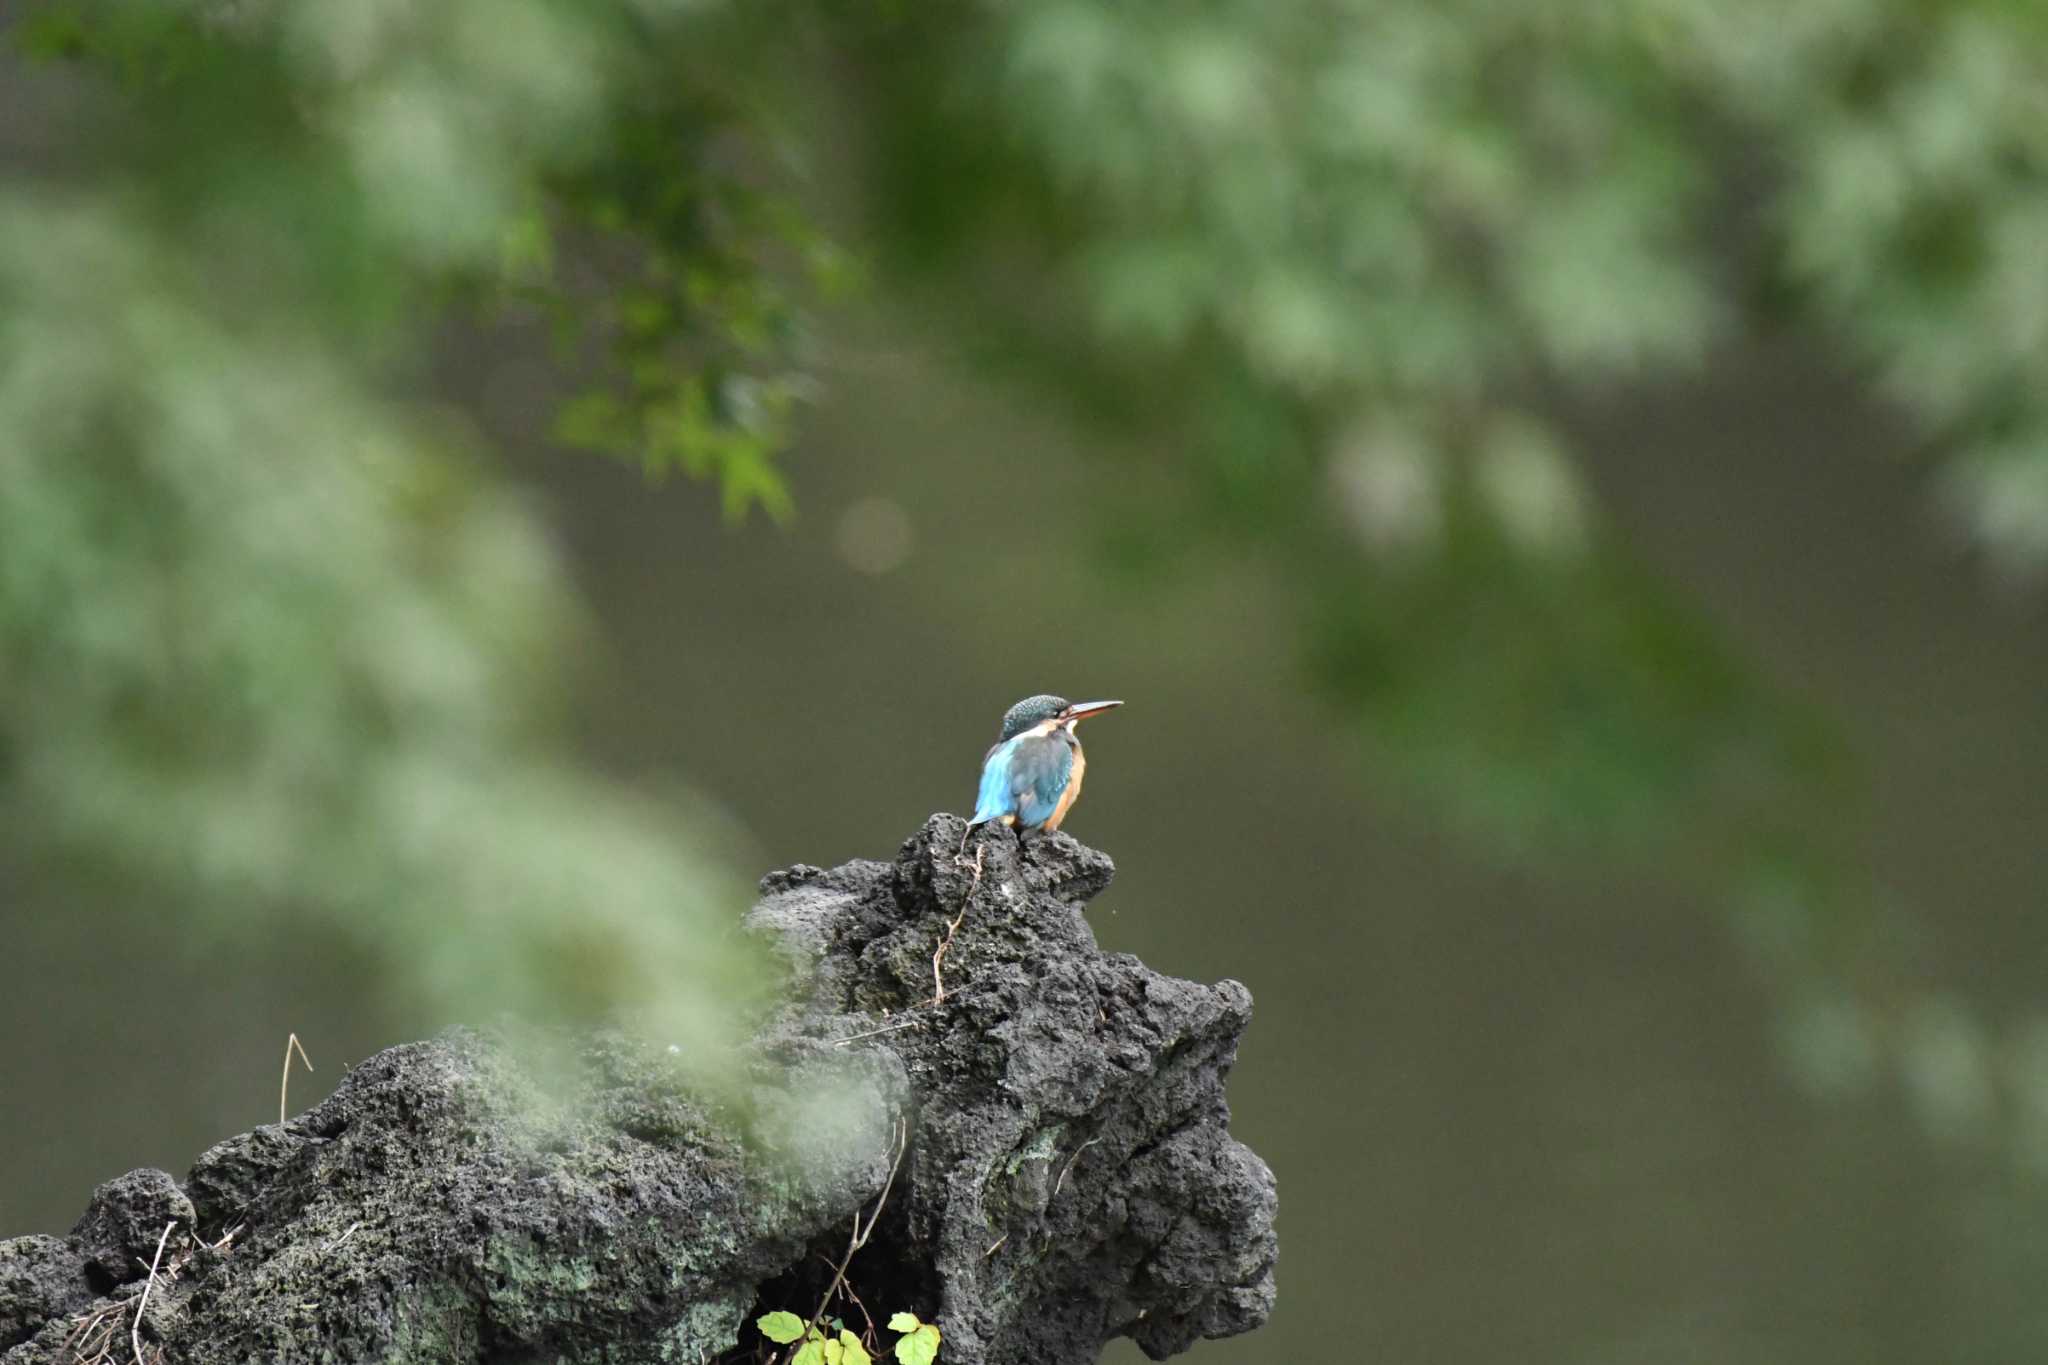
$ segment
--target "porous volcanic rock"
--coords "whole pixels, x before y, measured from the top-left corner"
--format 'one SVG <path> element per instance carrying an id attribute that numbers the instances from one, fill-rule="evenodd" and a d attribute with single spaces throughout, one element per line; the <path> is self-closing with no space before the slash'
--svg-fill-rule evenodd
<path id="1" fill-rule="evenodd" d="M 1110 859 L 1066 837 L 979 830 L 961 851 L 962 821 L 935 815 L 893 861 L 771 873 L 746 924 L 775 948 L 789 976 L 753 1046 L 744 1100 L 707 1106 L 664 1049 L 607 1033 L 536 1051 L 468 1031 L 387 1050 L 354 1068 L 331 1098 L 295 1119 L 230 1138 L 202 1155 L 184 1182 L 143 1170 L 101 1186 L 71 1236 L 0 1241 L 0 1365 L 69 1365 L 83 1335 L 118 1331 L 122 1359 L 139 1309 L 145 1352 L 169 1365 L 283 1361 L 666 1362 L 756 1358 L 758 1313 L 817 1308 L 861 1211 L 881 1213 L 829 1310 L 858 1332 L 903 1310 L 940 1325 L 947 1365 L 1092 1362 L 1108 1339 L 1130 1335 L 1154 1359 L 1261 1324 L 1273 1303 L 1275 1189 L 1269 1170 L 1228 1134 L 1224 1082 L 1252 1004 L 1242 985 L 1181 982 L 1097 947 L 1081 907 L 1110 883 Z"/>

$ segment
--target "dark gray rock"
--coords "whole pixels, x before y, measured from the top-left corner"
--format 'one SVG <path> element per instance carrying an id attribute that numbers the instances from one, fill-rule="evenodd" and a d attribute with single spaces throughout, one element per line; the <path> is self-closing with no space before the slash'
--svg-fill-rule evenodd
<path id="1" fill-rule="evenodd" d="M 85 1257 L 74 1241 L 46 1236 L 30 1236 L 0 1243 L 0 1352 L 23 1342 L 48 1323 L 83 1310 L 94 1297 L 86 1281 Z"/>
<path id="2" fill-rule="evenodd" d="M 100 1185 L 71 1233 L 85 1253 L 87 1271 L 97 1289 L 104 1291 L 146 1276 L 161 1239 L 173 1224 L 189 1231 L 196 1219 L 192 1202 L 170 1174 L 144 1167 Z"/>
<path id="3" fill-rule="evenodd" d="M 212 1251 L 181 1231 L 172 1237 L 145 1321 L 144 1340 L 166 1345 L 166 1362 L 586 1360 L 689 1360 L 734 1341 L 759 1286 L 880 1187 L 905 1086 L 901 1073 L 867 1058 L 845 1063 L 828 1142 L 777 1141 L 784 1130 L 822 1131 L 797 1119 L 804 1097 L 772 1088 L 763 1092 L 750 1143 L 704 1114 L 666 1053 L 611 1036 L 587 1041 L 568 1055 L 544 1055 L 467 1033 L 387 1050 L 354 1069 L 330 1099 L 282 1128 L 266 1127 L 210 1148 L 173 1201 L 190 1221 L 197 1205 L 200 1242 L 232 1241 Z M 41 1331 L 30 1314 L 13 1333 L 35 1338 L 0 1356 L 7 1364 L 66 1361 L 63 1332 Z M 88 1305 L 44 1287 L 35 1295 L 50 1315 L 81 1313 Z M 51 1276 L 85 1289 L 87 1261 L 76 1251 Z M 100 1228 L 114 1209 L 142 1206 L 98 1197 L 83 1227 Z M 0 1244 L 0 1265 L 34 1250 L 48 1238 Z M 151 1171 L 113 1184 L 159 1191 L 168 1178 Z"/>
<path id="4" fill-rule="evenodd" d="M 390 1049 L 355 1068 L 331 1098 L 300 1118 L 223 1141 L 202 1156 L 182 1188 L 161 1172 L 139 1171 L 100 1188 L 72 1238 L 0 1241 L 0 1363 L 56 1365 L 92 1313 L 126 1335 L 160 1234 L 176 1221 L 140 1331 L 168 1365 L 271 1361 L 693 1361 L 760 1342 L 747 1320 L 773 1308 L 808 1314 L 821 1300 L 855 1222 L 889 1180 L 899 1132 L 908 1138 L 879 1220 L 830 1310 L 858 1329 L 904 1310 L 941 1325 L 948 1365 L 1093 1361 L 1107 1339 L 1128 1334 L 1155 1358 L 1260 1324 L 1272 1306 L 1274 1186 L 1265 1165 L 1228 1135 L 1223 1083 L 1251 1005 L 1241 985 L 1179 982 L 1099 949 L 1079 911 L 1111 878 L 1110 860 L 1060 834 L 1022 843 L 1006 830 L 982 831 L 960 856 L 961 821 L 937 816 L 895 860 L 771 874 L 747 924 L 776 948 L 789 973 L 779 1012 L 763 1026 L 743 1084 L 716 1093 L 688 1083 L 668 1052 L 610 1036 L 536 1048 L 467 1034 Z M 933 954 L 950 933 L 937 999 Z"/>
<path id="5" fill-rule="evenodd" d="M 199 1219 L 210 1228 L 227 1228 L 242 1221 L 246 1213 L 258 1204 L 275 1172 L 291 1160 L 302 1140 L 293 1129 L 277 1125 L 266 1125 L 216 1144 L 200 1157 L 187 1179 L 187 1190 Z"/>
<path id="6" fill-rule="evenodd" d="M 848 1045 L 901 1059 L 917 1104 L 911 1153 L 875 1236 L 848 1273 L 861 1298 L 878 1312 L 907 1308 L 944 1328 L 942 1359 L 995 1364 L 1093 1361 L 1109 1338 L 1129 1335 L 1155 1359 L 1260 1325 L 1272 1308 L 1276 1194 L 1271 1172 L 1228 1134 L 1224 1082 L 1251 1011 L 1251 995 L 1235 981 L 1210 987 L 1158 975 L 1131 956 L 1103 954 L 1080 910 L 1114 875 L 1110 859 L 1063 834 L 1020 838 L 1003 829 L 980 831 L 961 853 L 962 821 L 938 815 L 906 844 L 894 865 L 864 862 L 770 878 L 748 924 L 778 944 L 790 966 L 793 999 L 764 1037 L 795 1056 L 825 1040 L 898 1026 Z M 814 1303 L 823 1286 L 814 1260 L 773 1286 L 763 1303 Z M 933 956 L 959 916 L 940 968 L 947 994 L 936 1006 Z"/>

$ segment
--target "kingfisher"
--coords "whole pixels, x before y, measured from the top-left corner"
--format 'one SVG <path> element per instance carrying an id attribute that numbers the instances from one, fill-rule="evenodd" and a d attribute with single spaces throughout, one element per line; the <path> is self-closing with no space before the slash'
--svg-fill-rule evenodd
<path id="1" fill-rule="evenodd" d="M 976 808 L 966 830 L 990 822 L 1026 830 L 1056 831 L 1080 793 L 1086 764 L 1075 730 L 1078 721 L 1122 705 L 1117 699 L 1074 703 L 1054 695 L 1037 695 L 1018 702 L 1004 714 L 998 740 L 984 758 Z"/>

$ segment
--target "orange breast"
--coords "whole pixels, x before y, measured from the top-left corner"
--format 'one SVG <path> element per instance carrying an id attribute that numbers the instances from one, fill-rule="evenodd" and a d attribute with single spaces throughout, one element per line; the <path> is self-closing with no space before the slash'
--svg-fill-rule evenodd
<path id="1" fill-rule="evenodd" d="M 1057 830 L 1066 815 L 1080 794 L 1086 765 L 1085 756 L 1077 743 L 1074 749 L 1074 759 L 1071 772 L 1063 793 L 1043 828 L 1048 831 Z"/>

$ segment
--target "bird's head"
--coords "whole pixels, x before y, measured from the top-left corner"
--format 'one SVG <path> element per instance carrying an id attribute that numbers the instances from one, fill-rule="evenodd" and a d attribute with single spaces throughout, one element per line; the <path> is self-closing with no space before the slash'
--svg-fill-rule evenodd
<path id="1" fill-rule="evenodd" d="M 1058 696 L 1043 694 L 1024 699 L 1012 706 L 1004 715 L 998 742 L 1007 740 L 1050 721 L 1069 727 L 1081 720 L 1121 705 L 1122 701 L 1112 700 L 1071 703 Z"/>

